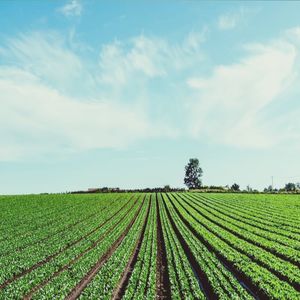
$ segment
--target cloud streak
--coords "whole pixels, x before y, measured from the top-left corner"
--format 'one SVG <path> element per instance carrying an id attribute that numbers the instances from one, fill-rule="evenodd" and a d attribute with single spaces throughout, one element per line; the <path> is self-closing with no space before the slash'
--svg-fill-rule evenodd
<path id="1" fill-rule="evenodd" d="M 245 17 L 246 13 L 246 11 L 242 6 L 238 11 L 225 13 L 219 16 L 217 25 L 218 25 L 219 30 L 223 30 L 223 31 L 227 30 L 231 30 L 233 29 L 241 23 Z"/>
<path id="2" fill-rule="evenodd" d="M 59 12 L 63 14 L 63 15 L 67 17 L 74 16 L 80 16 L 82 13 L 83 8 L 81 3 L 80 0 L 71 0 L 62 7 L 59 10 Z"/>
<path id="3" fill-rule="evenodd" d="M 216 66 L 213 71 L 211 76 L 207 78 L 188 78 L 187 85 L 199 92 L 196 97 L 190 105 L 190 113 L 193 117 L 190 126 L 191 133 L 196 137 L 206 136 L 220 143 L 242 147 L 258 148 L 265 147 L 269 147 L 279 142 L 286 135 L 279 127 L 279 131 L 274 130 L 274 120 L 264 117 L 264 111 L 295 82 L 295 75 L 296 59 L 298 51 L 294 45 L 282 40 L 278 40 L 267 44 L 254 44 L 246 46 L 247 54 L 240 62 L 230 65 L 224 65 Z"/>
<path id="4" fill-rule="evenodd" d="M 6 155 L 13 149 L 12 156 L 22 156 L 31 153 L 58 151 L 62 149 L 69 151 L 111 147 L 117 148 L 125 146 L 138 139 L 158 134 L 139 108 L 131 107 L 109 101 L 94 99 L 87 99 L 83 101 L 65 96 L 57 91 L 42 84 L 38 79 L 32 80 L 26 80 L 32 75 L 24 74 L 17 74 L 7 79 L 7 73 L 3 71 L 0 79 L 1 103 L 0 123 L 1 131 L 1 149 L 10 148 Z M 2 157 L 8 159 L 11 157 Z"/>
<path id="5" fill-rule="evenodd" d="M 14 62 L 0 65 L 0 92 L 1 96 L 0 129 L 1 140 L 0 145 L 0 160 L 7 160 L 22 159 L 29 156 L 44 155 L 48 153 L 80 151 L 89 149 L 112 148 L 122 148 L 140 140 L 163 136 L 173 136 L 173 131 L 166 126 L 150 119 L 140 100 L 126 103 L 116 95 L 98 92 L 87 94 L 81 97 L 75 92 L 79 89 L 88 89 L 102 84 L 99 79 L 106 70 L 93 68 L 89 69 L 78 55 L 67 46 L 60 37 L 52 33 L 42 34 L 36 33 L 21 35 L 17 38 L 9 40 L 2 52 L 4 62 Z M 151 64 L 139 57 L 134 57 L 139 64 L 132 66 L 147 76 L 152 76 Z M 114 81 L 110 83 L 113 87 L 117 83 L 114 77 Z"/>
<path id="6" fill-rule="evenodd" d="M 155 37 L 149 37 L 142 35 L 133 38 L 126 42 L 117 41 L 103 46 L 100 53 L 99 59 L 99 63 L 101 74 L 99 80 L 104 83 L 118 85 L 126 84 L 132 76 L 147 78 L 163 78 L 170 77 L 170 71 L 179 72 L 185 69 L 190 68 L 195 64 L 203 61 L 203 54 L 199 47 L 203 43 L 204 37 L 204 33 L 195 33 L 191 32 L 181 44 L 171 44 L 166 40 Z"/>

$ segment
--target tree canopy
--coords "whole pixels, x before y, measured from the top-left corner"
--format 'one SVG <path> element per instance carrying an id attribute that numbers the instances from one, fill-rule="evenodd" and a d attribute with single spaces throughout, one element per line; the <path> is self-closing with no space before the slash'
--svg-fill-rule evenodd
<path id="1" fill-rule="evenodd" d="M 292 183 L 287 183 L 285 186 L 285 190 L 288 191 L 295 191 L 296 189 L 296 184 Z"/>
<path id="2" fill-rule="evenodd" d="M 199 165 L 199 160 L 196 158 L 191 158 L 188 163 L 185 167 L 185 173 L 184 184 L 190 189 L 195 189 L 200 188 L 202 184 L 201 177 L 203 173 L 203 172 L 200 166 Z"/>
<path id="3" fill-rule="evenodd" d="M 231 190 L 235 191 L 239 191 L 240 190 L 240 186 L 236 183 L 235 183 L 231 186 Z"/>

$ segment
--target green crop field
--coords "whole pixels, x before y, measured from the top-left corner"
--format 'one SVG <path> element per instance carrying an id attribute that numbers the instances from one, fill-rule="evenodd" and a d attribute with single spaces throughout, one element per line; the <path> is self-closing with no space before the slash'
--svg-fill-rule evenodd
<path id="1" fill-rule="evenodd" d="M 300 197 L 296 195 L 217 194 L 191 193 L 146 194 L 139 193 L 91 194 L 80 194 L 5 196 L 0 196 L 0 299 L 186 299 L 300 299 Z"/>

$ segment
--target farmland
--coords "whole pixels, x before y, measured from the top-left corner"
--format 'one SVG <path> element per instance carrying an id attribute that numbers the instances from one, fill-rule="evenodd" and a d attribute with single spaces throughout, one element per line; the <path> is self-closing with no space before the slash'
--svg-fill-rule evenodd
<path id="1" fill-rule="evenodd" d="M 300 299 L 300 196 L 290 195 L 186 193 L 123 193 L 4 196 L 0 196 L 0 299 L 186 299 Z"/>

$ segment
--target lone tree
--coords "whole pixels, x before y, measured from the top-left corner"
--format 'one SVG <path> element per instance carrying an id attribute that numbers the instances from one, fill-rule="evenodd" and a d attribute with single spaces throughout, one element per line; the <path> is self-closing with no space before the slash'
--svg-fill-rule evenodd
<path id="1" fill-rule="evenodd" d="M 239 191 L 240 190 L 240 186 L 238 184 L 234 183 L 231 187 L 231 190 L 234 191 Z"/>
<path id="2" fill-rule="evenodd" d="M 203 173 L 203 172 L 200 166 L 199 165 L 199 160 L 196 158 L 192 158 L 188 161 L 190 162 L 185 166 L 185 173 L 184 184 L 190 189 L 195 189 L 200 188 L 202 184 L 201 179 L 200 179 Z"/>

